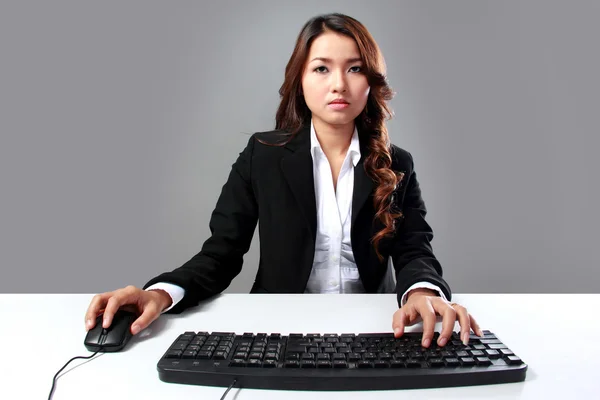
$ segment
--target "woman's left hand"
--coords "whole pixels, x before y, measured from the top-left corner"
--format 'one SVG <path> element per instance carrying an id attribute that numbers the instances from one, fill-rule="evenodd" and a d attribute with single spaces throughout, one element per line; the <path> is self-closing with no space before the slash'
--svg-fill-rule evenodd
<path id="1" fill-rule="evenodd" d="M 460 336 L 465 346 L 468 342 L 471 330 L 479 336 L 484 335 L 476 321 L 467 311 L 465 307 L 455 303 L 451 303 L 438 296 L 436 292 L 426 288 L 413 290 L 409 293 L 406 304 L 394 313 L 392 324 L 395 338 L 401 337 L 404 332 L 404 327 L 411 325 L 416 321 L 418 316 L 421 316 L 423 323 L 423 329 L 422 346 L 428 348 L 433 338 L 437 314 L 441 315 L 443 319 L 442 324 L 442 329 L 437 342 L 438 346 L 444 346 L 452 335 L 456 319 L 458 319 L 461 330 Z"/>

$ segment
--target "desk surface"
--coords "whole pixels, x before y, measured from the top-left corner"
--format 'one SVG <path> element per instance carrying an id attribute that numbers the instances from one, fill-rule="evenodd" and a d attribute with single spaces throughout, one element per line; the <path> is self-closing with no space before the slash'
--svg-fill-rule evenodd
<path id="1" fill-rule="evenodd" d="M 146 330 L 133 338 L 126 349 L 118 353 L 100 354 L 90 360 L 75 359 L 63 371 L 57 380 L 53 400 L 78 399 L 220 399 L 224 388 L 165 383 L 159 380 L 156 365 L 160 357 L 176 337 L 184 331 L 207 331 L 303 333 L 390 332 L 392 316 L 397 307 L 395 296 L 384 294 L 322 295 L 229 294 L 216 297 L 179 315 L 163 315 Z M 486 386 L 401 391 L 345 392 L 344 399 L 482 399 L 595 398 L 600 392 L 600 376 L 598 372 L 600 357 L 600 323 L 596 316 L 600 307 L 600 294 L 575 295 L 565 294 L 458 294 L 452 299 L 466 306 L 478 320 L 482 328 L 491 330 L 529 365 L 526 382 Z M 46 399 L 56 372 L 72 357 L 91 355 L 84 346 L 84 314 L 93 294 L 0 294 L 1 327 L 0 398 Z M 226 400 L 267 399 L 282 399 L 282 392 L 250 389 L 231 389 Z M 285 399 L 327 399 L 339 397 L 335 392 L 285 392 Z M 421 331 L 422 325 L 411 326 L 407 331 Z M 565 341 L 565 347 L 557 346 L 555 340 Z"/>

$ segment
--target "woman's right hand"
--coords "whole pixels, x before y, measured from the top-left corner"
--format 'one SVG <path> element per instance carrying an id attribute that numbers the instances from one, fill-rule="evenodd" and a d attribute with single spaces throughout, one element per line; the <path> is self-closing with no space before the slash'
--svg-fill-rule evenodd
<path id="1" fill-rule="evenodd" d="M 131 285 L 124 288 L 118 289 L 114 291 L 95 295 L 92 300 L 85 315 L 85 326 L 86 330 L 90 330 L 95 326 L 97 317 L 103 313 L 103 319 L 102 324 L 103 328 L 107 328 L 111 325 L 113 317 L 117 310 L 122 309 L 136 313 L 138 317 L 133 323 L 131 327 L 131 332 L 134 336 L 148 326 L 161 315 L 162 311 L 171 305 L 172 300 L 169 294 L 162 290 L 143 290 Z"/>

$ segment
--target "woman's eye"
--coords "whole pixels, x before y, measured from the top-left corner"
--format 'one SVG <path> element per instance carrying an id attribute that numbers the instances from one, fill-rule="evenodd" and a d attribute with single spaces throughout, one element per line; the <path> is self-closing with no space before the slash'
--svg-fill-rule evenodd
<path id="1" fill-rule="evenodd" d="M 313 71 L 321 73 L 322 72 L 326 72 L 327 68 L 325 66 L 322 66 L 318 67 Z M 354 69 L 358 69 L 351 72 L 360 72 L 362 71 L 362 67 L 360 66 L 354 66 L 350 68 L 350 70 Z"/>

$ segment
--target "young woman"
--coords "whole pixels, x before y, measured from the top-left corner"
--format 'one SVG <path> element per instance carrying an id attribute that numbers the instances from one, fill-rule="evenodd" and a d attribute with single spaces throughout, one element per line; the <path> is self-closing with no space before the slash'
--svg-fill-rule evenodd
<path id="1" fill-rule="evenodd" d="M 260 263 L 251 293 L 397 293 L 399 308 L 392 317 L 392 327 L 397 337 L 420 316 L 424 323 L 423 346 L 430 347 L 437 313 L 444 318 L 437 345 L 445 345 L 458 318 L 464 343 L 472 330 L 482 336 L 477 323 L 464 307 L 450 302 L 451 290 L 442 277 L 442 268 L 431 249 L 432 230 L 425 220 L 426 210 L 410 153 L 390 143 L 385 123 L 392 116 L 386 103 L 393 96 L 386 80 L 384 59 L 374 39 L 359 21 L 341 14 L 329 14 L 311 18 L 302 29 L 285 71 L 285 79 L 280 89 L 281 102 L 277 111 L 275 130 L 253 134 L 233 165 L 210 220 L 211 235 L 203 245 L 201 251 L 181 267 L 153 278 L 142 289 L 132 286 L 94 296 L 86 315 L 86 329 L 93 327 L 96 316 L 103 312 L 103 326 L 108 327 L 118 307 L 129 308 L 141 314 L 131 327 L 135 335 L 165 312 L 177 313 L 223 291 L 239 273 L 258 222 L 260 239 Z"/>

